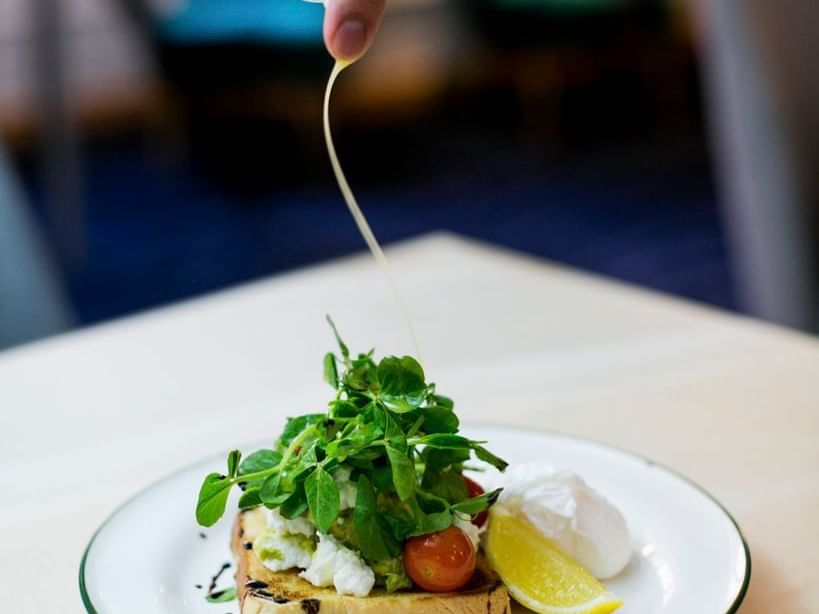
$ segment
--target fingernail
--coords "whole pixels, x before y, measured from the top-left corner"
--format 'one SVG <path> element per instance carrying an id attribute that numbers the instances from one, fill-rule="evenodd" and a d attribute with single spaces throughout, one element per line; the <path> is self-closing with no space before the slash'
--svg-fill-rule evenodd
<path id="1" fill-rule="evenodd" d="M 365 24 L 357 19 L 348 19 L 341 24 L 337 30 L 333 38 L 333 48 L 335 52 L 340 59 L 355 59 L 363 53 L 366 44 L 367 30 Z"/>

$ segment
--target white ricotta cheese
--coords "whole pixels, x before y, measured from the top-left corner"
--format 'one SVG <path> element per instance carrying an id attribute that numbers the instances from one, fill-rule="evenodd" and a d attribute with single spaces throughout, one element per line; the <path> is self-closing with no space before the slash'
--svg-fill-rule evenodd
<path id="1" fill-rule="evenodd" d="M 369 594 L 375 583 L 375 576 L 373 571 L 361 558 L 357 553 L 347 548 L 330 535 L 319 534 L 319 544 L 308 567 L 299 575 L 315 586 L 326 587 L 333 585 L 339 594 L 346 594 L 363 597 Z"/>
<path id="2" fill-rule="evenodd" d="M 314 537 L 316 533 L 316 528 L 312 521 L 304 515 L 293 520 L 289 520 L 281 516 L 279 509 L 265 509 L 268 527 L 284 535 L 301 535 L 309 537 Z"/>
<path id="3" fill-rule="evenodd" d="M 272 528 L 268 528 L 259 535 L 253 542 L 253 549 L 264 566 L 274 572 L 282 571 L 294 568 L 303 568 L 311 564 L 315 547 L 312 538 L 302 535 L 286 535 Z"/>
<path id="4" fill-rule="evenodd" d="M 453 518 L 453 525 L 464 532 L 473 544 L 477 552 L 480 542 L 480 536 L 479 529 L 471 521 L 470 516 L 462 516 L 456 513 Z"/>
<path id="5" fill-rule="evenodd" d="M 278 509 L 271 510 L 264 509 L 267 520 L 267 528 L 254 540 L 253 549 L 265 567 L 275 572 L 282 571 L 296 567 L 303 568 L 310 564 L 315 547 L 316 528 L 307 517 L 301 517 L 291 520 L 282 517 Z"/>
<path id="6" fill-rule="evenodd" d="M 333 478 L 339 491 L 340 499 L 340 511 L 344 511 L 348 509 L 353 509 L 355 506 L 357 491 L 357 486 L 355 482 L 350 481 L 351 469 L 345 467 L 341 467 L 333 473 Z"/>
<path id="7" fill-rule="evenodd" d="M 254 540 L 253 548 L 264 566 L 274 572 L 295 568 L 304 569 L 300 576 L 315 586 L 324 587 L 334 586 L 338 593 L 362 597 L 369 594 L 375 584 L 375 574 L 357 553 L 346 547 L 332 536 L 317 533 L 315 525 L 306 516 L 290 520 L 282 517 L 278 509 L 265 510 L 268 528 Z M 335 477 L 341 495 L 342 509 L 354 508 L 356 488 L 349 480 L 351 471 L 345 467 L 337 471 Z M 318 537 L 318 546 L 314 543 Z"/>

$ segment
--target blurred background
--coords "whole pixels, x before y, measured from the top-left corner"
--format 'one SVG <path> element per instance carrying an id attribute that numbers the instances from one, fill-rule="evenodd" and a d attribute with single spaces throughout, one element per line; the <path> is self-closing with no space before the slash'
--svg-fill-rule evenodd
<path id="1" fill-rule="evenodd" d="M 387 243 L 443 228 L 555 261 L 808 331 L 819 331 L 819 2 L 808 0 L 390 0 L 384 25 L 369 55 L 340 78 L 332 112 L 342 162 L 377 235 Z M 321 43 L 322 6 L 294 0 L 0 0 L 0 349 L 177 301 L 257 278 L 358 251 L 364 247 L 332 178 L 321 131 L 320 104 L 331 63 Z"/>

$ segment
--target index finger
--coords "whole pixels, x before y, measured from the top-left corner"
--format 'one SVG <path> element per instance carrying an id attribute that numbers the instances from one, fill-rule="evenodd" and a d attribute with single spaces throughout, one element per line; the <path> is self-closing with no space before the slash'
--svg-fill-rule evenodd
<path id="1" fill-rule="evenodd" d="M 385 0 L 329 0 L 325 14 L 323 34 L 326 46 L 331 55 L 337 59 L 352 61 L 361 57 L 369 48 L 380 25 L 385 8 Z"/>

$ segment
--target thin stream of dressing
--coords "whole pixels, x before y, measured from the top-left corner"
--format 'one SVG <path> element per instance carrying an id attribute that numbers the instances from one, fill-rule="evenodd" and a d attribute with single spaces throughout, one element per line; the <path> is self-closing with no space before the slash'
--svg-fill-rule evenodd
<path id="1" fill-rule="evenodd" d="M 338 76 L 351 62 L 339 60 L 335 64 L 329 78 L 326 88 L 323 107 L 323 127 L 328 152 L 333 170 L 344 199 L 354 219 L 357 226 L 374 258 L 384 273 L 388 283 L 408 328 L 418 359 L 421 360 L 420 347 L 412 320 L 402 294 L 395 280 L 391 266 L 355 198 L 340 164 L 334 144 L 330 128 L 329 109 L 332 90 Z"/>

